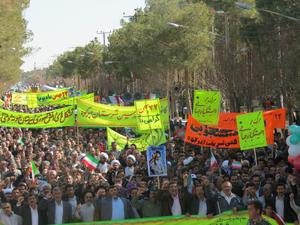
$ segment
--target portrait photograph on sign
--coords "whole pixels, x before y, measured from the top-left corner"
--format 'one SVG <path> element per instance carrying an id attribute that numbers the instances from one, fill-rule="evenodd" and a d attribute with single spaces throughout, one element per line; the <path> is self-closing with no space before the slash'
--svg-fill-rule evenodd
<path id="1" fill-rule="evenodd" d="M 166 151 L 166 147 L 164 146 L 149 146 L 147 150 L 147 157 L 148 173 L 149 177 L 162 176 L 167 176 L 167 170 Z"/>

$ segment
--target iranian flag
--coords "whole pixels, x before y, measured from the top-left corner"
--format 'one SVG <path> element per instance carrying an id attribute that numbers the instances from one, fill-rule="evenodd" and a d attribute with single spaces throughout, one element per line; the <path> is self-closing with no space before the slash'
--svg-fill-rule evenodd
<path id="1" fill-rule="evenodd" d="M 213 171 L 219 170 L 218 169 L 218 164 L 216 159 L 213 153 L 211 153 L 210 165 L 210 169 Z"/>
<path id="2" fill-rule="evenodd" d="M 82 160 L 82 161 L 86 166 L 87 167 L 91 170 L 94 170 L 98 165 L 99 161 L 93 156 L 89 153 L 87 154 L 86 154 Z"/>
<path id="3" fill-rule="evenodd" d="M 238 170 L 242 168 L 242 166 L 241 162 L 237 161 L 233 161 L 232 164 L 231 168 L 234 169 L 238 169 Z"/>
<path id="4" fill-rule="evenodd" d="M 39 175 L 40 173 L 35 164 L 34 161 L 31 161 L 29 169 L 29 171 L 32 175 L 32 179 L 35 180 L 35 176 Z"/>

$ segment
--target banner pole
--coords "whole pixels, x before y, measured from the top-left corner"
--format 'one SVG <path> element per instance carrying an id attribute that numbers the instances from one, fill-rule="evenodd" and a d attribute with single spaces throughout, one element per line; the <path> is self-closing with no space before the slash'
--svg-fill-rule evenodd
<path id="1" fill-rule="evenodd" d="M 253 149 L 254 153 L 255 161 L 256 167 L 257 165 L 257 159 L 256 148 Z"/>

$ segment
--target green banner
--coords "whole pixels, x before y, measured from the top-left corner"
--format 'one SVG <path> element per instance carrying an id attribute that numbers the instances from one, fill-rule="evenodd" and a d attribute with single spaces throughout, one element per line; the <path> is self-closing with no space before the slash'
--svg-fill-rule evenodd
<path id="1" fill-rule="evenodd" d="M 153 99 L 151 100 L 141 100 L 135 101 L 135 105 L 136 109 L 137 117 L 138 130 L 141 131 L 159 129 L 163 128 L 162 127 L 162 121 L 160 113 L 161 110 L 160 105 L 160 100 L 158 99 Z"/>
<path id="2" fill-rule="evenodd" d="M 1 107 L 4 103 L 5 102 L 0 99 L 0 105 Z"/>
<path id="3" fill-rule="evenodd" d="M 63 100 L 68 99 L 68 89 L 61 89 L 59 90 L 46 92 L 42 92 L 36 93 L 38 104 L 40 106 L 42 106 L 52 104 L 55 102 L 59 102 Z"/>
<path id="4" fill-rule="evenodd" d="M 116 106 L 101 104 L 79 99 L 77 102 L 78 121 L 78 125 L 82 127 L 88 126 L 91 127 L 137 127 L 136 116 L 135 106 Z"/>
<path id="5" fill-rule="evenodd" d="M 237 125 L 240 143 L 240 149 L 243 150 L 253 149 L 255 148 L 267 146 L 266 134 L 265 129 L 264 123 L 263 112 L 259 111 L 261 112 L 256 112 L 244 114 L 237 116 Z"/>
<path id="6" fill-rule="evenodd" d="M 41 113 L 26 113 L 14 112 L 7 110 L 0 109 L 0 126 L 5 127 L 28 128 L 53 128 L 70 126 L 74 126 L 75 122 L 74 109 L 73 105 L 69 107 L 67 107 L 55 110 L 45 112 Z"/>
<path id="7" fill-rule="evenodd" d="M 107 225 L 111 224 L 118 225 L 136 225 L 140 224 L 147 225 L 247 225 L 249 218 L 247 212 L 241 212 L 241 213 L 222 215 L 217 216 L 212 218 L 205 218 L 198 216 L 193 216 L 189 217 L 185 216 L 172 216 L 164 217 L 150 218 L 134 219 L 114 221 L 93 222 L 79 223 L 74 223 L 70 225 L 78 224 L 95 225 Z M 268 221 L 272 225 L 279 225 L 274 219 L 267 217 L 263 218 Z"/>
<path id="8" fill-rule="evenodd" d="M 27 93 L 23 93 L 13 92 L 12 94 L 12 98 L 11 103 L 17 105 L 26 105 L 28 104 L 27 99 Z"/>
<path id="9" fill-rule="evenodd" d="M 221 103 L 221 93 L 217 91 L 208 91 L 196 90 L 194 94 L 193 115 L 191 115 L 201 123 L 205 125 L 217 125 L 219 120 L 220 107 Z"/>
<path id="10" fill-rule="evenodd" d="M 126 144 L 130 144 L 128 145 L 135 144 L 137 147 L 137 149 L 142 151 L 146 150 L 148 146 L 157 146 L 166 143 L 166 139 L 164 131 L 160 129 L 161 130 L 151 130 L 153 131 L 146 134 L 144 134 L 138 138 L 132 138 L 128 139 L 127 137 L 120 134 L 109 128 L 107 128 L 107 135 L 108 149 L 111 150 L 111 143 L 116 141 L 117 145 L 117 149 L 119 150 L 123 150 L 124 149 Z"/>

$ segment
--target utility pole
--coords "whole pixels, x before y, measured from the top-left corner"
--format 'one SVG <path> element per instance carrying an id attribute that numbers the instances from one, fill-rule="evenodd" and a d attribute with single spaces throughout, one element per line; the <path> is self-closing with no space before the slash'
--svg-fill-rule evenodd
<path id="1" fill-rule="evenodd" d="M 103 35 L 103 45 L 106 45 L 106 35 L 109 35 L 113 32 L 111 31 L 97 31 L 97 34 Z"/>

